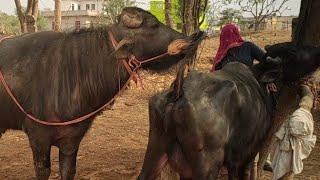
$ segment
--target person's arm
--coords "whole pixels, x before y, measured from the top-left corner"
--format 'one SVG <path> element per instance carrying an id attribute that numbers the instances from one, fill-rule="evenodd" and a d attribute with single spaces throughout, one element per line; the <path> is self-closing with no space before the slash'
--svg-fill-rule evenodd
<path id="1" fill-rule="evenodd" d="M 300 88 L 299 94 L 301 98 L 300 103 L 299 101 L 299 106 L 305 109 L 306 110 L 311 111 L 312 107 L 313 107 L 314 97 L 314 96 L 309 86 L 305 85 L 301 85 Z"/>
<path id="2" fill-rule="evenodd" d="M 251 51 L 251 55 L 252 57 L 260 62 L 263 62 L 265 59 L 265 53 L 261 48 L 254 44 L 255 43 L 250 42 Z"/>

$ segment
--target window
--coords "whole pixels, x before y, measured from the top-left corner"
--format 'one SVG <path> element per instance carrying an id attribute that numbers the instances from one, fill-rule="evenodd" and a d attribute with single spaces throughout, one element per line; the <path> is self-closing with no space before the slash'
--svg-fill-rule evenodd
<path id="1" fill-rule="evenodd" d="M 81 10 L 81 6 L 82 5 L 78 4 L 78 10 Z"/>
<path id="2" fill-rule="evenodd" d="M 80 21 L 75 21 L 75 30 L 78 31 L 80 30 Z"/>
<path id="3" fill-rule="evenodd" d="M 90 10 L 90 4 L 86 4 L 86 10 Z"/>
<path id="4" fill-rule="evenodd" d="M 91 4 L 91 10 L 95 10 L 95 4 Z"/>
<path id="5" fill-rule="evenodd" d="M 52 21 L 52 30 L 54 30 L 55 23 L 56 22 Z"/>
<path id="6" fill-rule="evenodd" d="M 75 7 L 73 3 L 71 6 L 72 11 L 76 10 L 75 9 Z"/>

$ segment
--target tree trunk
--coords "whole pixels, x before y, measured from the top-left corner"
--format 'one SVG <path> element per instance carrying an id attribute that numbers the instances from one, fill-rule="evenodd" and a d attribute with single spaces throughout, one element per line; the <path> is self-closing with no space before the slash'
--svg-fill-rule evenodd
<path id="1" fill-rule="evenodd" d="M 298 20 L 297 25 L 293 33 L 294 33 L 293 37 L 294 37 L 293 41 L 298 45 L 307 45 L 305 44 L 317 46 L 320 45 L 320 24 L 318 18 L 320 14 L 319 10 L 320 8 L 320 1 L 318 0 L 302 0 L 301 4 L 300 13 Z"/>
<path id="2" fill-rule="evenodd" d="M 15 0 L 16 10 L 17 8 L 17 13 L 19 20 L 21 29 L 21 33 L 26 33 L 27 31 L 26 23 L 25 20 L 25 16 L 23 12 L 22 13 L 22 8 L 20 0 Z"/>
<path id="3" fill-rule="evenodd" d="M 26 20 L 27 32 L 36 32 L 37 30 L 37 25 L 36 23 L 38 15 L 38 0 L 28 0 L 28 4 L 27 9 L 25 15 Z"/>
<path id="4" fill-rule="evenodd" d="M 200 16 L 202 12 L 204 15 L 206 8 L 208 0 L 185 0 L 183 1 L 182 2 L 182 9 L 183 33 L 187 35 L 191 35 L 191 34 L 200 30 L 200 26 L 204 21 L 204 17 L 199 23 Z"/>
<path id="5" fill-rule="evenodd" d="M 254 31 L 258 31 L 260 28 L 259 27 L 260 25 L 257 19 L 254 23 Z"/>
<path id="6" fill-rule="evenodd" d="M 301 5 L 300 11 L 299 18 L 294 20 L 292 36 L 294 41 L 298 46 L 303 45 L 309 45 L 320 46 L 320 22 L 318 18 L 320 14 L 319 10 L 320 6 L 320 0 L 302 0 Z M 294 111 L 294 107 L 288 107 L 298 103 L 296 102 L 285 103 L 282 107 L 285 109 L 280 108 L 280 111 L 276 115 L 275 123 L 272 128 L 271 132 L 269 134 L 265 144 L 260 153 L 261 157 L 258 164 L 258 175 L 259 179 L 262 178 L 262 172 L 263 172 L 262 168 L 265 161 L 268 155 L 269 151 L 273 146 L 275 139 L 273 135 L 281 125 L 285 121 L 288 114 L 293 114 L 288 110 L 293 109 Z M 288 102 L 293 99 L 294 99 L 293 95 L 290 97 L 288 97 L 288 100 L 279 100 L 279 102 Z M 311 78 L 315 76 L 320 73 L 319 70 Z"/>
<path id="7" fill-rule="evenodd" d="M 193 15 L 193 11 L 195 0 L 184 0 L 183 2 L 182 0 L 183 6 L 183 33 L 187 35 L 190 35 L 195 31 L 194 22 L 193 22 L 195 18 Z"/>
<path id="8" fill-rule="evenodd" d="M 171 28 L 173 27 L 173 20 L 171 14 L 171 0 L 165 0 L 165 21 L 167 26 Z"/>
<path id="9" fill-rule="evenodd" d="M 61 31 L 61 0 L 55 0 L 55 4 L 54 17 L 54 31 Z"/>
<path id="10" fill-rule="evenodd" d="M 37 27 L 36 22 L 38 15 L 38 0 L 28 0 L 27 8 L 25 14 L 22 10 L 22 8 L 20 0 L 15 0 L 16 7 L 18 16 L 20 22 L 21 30 L 22 33 L 31 32 L 35 32 L 37 31 Z"/>

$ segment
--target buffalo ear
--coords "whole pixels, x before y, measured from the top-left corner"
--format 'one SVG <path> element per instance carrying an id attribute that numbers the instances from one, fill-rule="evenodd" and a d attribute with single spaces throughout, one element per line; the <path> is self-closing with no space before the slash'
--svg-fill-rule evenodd
<path id="1" fill-rule="evenodd" d="M 281 73 L 280 69 L 275 69 L 277 70 L 270 70 L 265 72 L 259 77 L 259 81 L 263 83 L 271 83 L 281 78 Z"/>
<path id="2" fill-rule="evenodd" d="M 139 28 L 141 25 L 143 21 L 143 17 L 139 11 L 137 9 L 128 7 L 129 8 L 124 8 L 121 14 L 119 19 L 122 24 L 129 28 Z"/>

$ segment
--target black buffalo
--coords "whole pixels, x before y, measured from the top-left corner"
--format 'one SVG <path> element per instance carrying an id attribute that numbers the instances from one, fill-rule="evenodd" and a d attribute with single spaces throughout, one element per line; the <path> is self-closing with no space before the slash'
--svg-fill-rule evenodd
<path id="1" fill-rule="evenodd" d="M 267 61 L 256 65 L 252 69 L 240 63 L 229 63 L 222 69 L 213 73 L 206 73 L 192 70 L 184 79 L 184 65 L 179 71 L 172 88 L 153 97 L 149 103 L 150 127 L 148 145 L 142 169 L 138 179 L 154 179 L 167 162 L 179 173 L 181 179 L 195 179 L 200 180 L 217 179 L 221 166 L 227 166 L 229 179 L 244 179 L 247 175 L 249 166 L 261 148 L 273 123 L 272 116 L 275 110 L 277 95 L 273 96 L 267 92 L 264 83 L 277 82 L 280 94 L 283 89 L 299 79 L 316 70 L 320 64 L 320 50 L 316 48 L 296 48 L 290 43 L 282 43 L 267 48 Z"/>
<path id="2" fill-rule="evenodd" d="M 161 23 L 150 13 L 138 8 L 130 7 L 123 10 L 116 24 L 106 27 L 87 29 L 69 33 L 43 32 L 28 34 L 5 40 L 0 44 L 0 68 L 10 88 L 22 106 L 27 112 L 40 119 L 51 122 L 64 122 L 82 116 L 95 110 L 114 97 L 119 90 L 129 78 L 129 74 L 119 60 L 133 54 L 140 60 L 147 59 L 165 53 L 170 42 L 179 38 L 185 38 L 185 36 L 167 27 Z M 51 146 L 57 146 L 59 150 L 60 173 L 62 179 L 73 179 L 76 171 L 76 158 L 80 142 L 92 123 L 94 116 L 83 122 L 68 126 L 48 126 L 39 124 L 29 119 L 19 110 L 0 83 L 0 135 L 8 129 L 23 130 L 28 136 L 33 155 L 35 171 L 37 179 L 48 179 L 50 172 L 50 152 Z M 152 62 L 146 63 L 142 67 L 156 70 L 165 70 L 180 60 L 185 56 L 182 54 L 173 56 L 167 55 Z M 120 45 L 115 49 L 107 32 L 111 32 Z"/>

